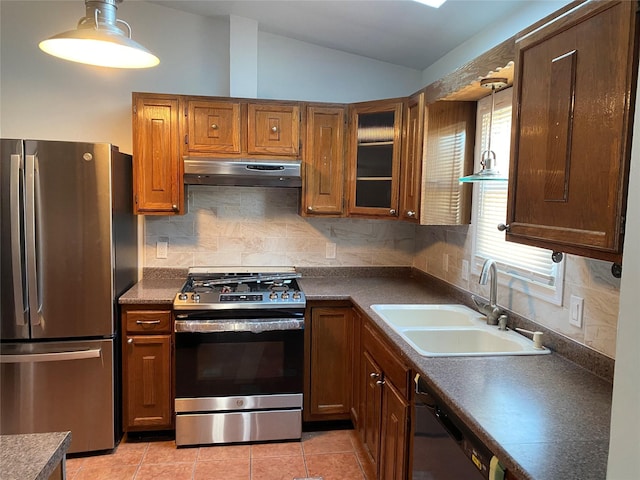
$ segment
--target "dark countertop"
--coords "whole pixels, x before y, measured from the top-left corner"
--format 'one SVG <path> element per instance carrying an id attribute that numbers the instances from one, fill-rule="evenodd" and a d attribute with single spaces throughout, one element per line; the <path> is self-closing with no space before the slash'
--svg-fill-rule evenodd
<path id="1" fill-rule="evenodd" d="M 175 278 L 160 279 L 152 278 L 145 278 L 132 287 L 119 298 L 119 304 L 168 304 L 172 305 L 176 294 L 181 290 L 186 278 L 186 273 L 185 276 L 179 279 Z"/>
<path id="2" fill-rule="evenodd" d="M 0 479 L 5 480 L 47 480 L 58 465 L 63 459 L 71 443 L 71 432 L 55 432 L 53 433 L 46 433 L 11 435 L 0 435 Z"/>
<path id="3" fill-rule="evenodd" d="M 461 303 L 459 299 L 434 285 L 416 279 L 325 277 L 321 278 L 303 277 L 299 283 L 308 300 L 349 300 L 361 309 L 403 353 L 407 362 L 425 377 L 428 383 L 454 414 L 458 416 L 499 459 L 504 466 L 523 479 L 601 480 L 606 478 L 609 437 L 612 384 L 556 354 L 528 356 L 446 357 L 429 358 L 419 355 L 370 308 L 371 304 L 390 303 Z"/>
<path id="4" fill-rule="evenodd" d="M 605 480 L 608 452 L 612 387 L 611 383 L 557 354 L 530 356 L 444 357 L 432 358 L 420 356 L 369 307 L 374 303 L 464 303 L 456 292 L 422 278 L 410 278 L 405 274 L 386 276 L 367 276 L 365 269 L 355 276 L 313 276 L 306 271 L 298 283 L 309 301 L 350 301 L 362 310 L 380 328 L 402 353 L 406 361 L 426 378 L 428 383 L 454 415 L 458 416 L 501 461 L 504 466 L 520 478 L 528 480 L 546 480 L 553 478 L 568 480 Z M 184 280 L 144 279 L 120 298 L 120 303 L 171 303 Z"/>

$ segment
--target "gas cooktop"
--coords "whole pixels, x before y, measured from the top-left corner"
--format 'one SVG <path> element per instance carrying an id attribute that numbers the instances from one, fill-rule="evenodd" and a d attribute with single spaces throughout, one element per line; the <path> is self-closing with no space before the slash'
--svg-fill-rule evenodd
<path id="1" fill-rule="evenodd" d="M 300 289 L 296 279 L 302 276 L 292 268 L 288 267 L 268 268 L 258 267 L 235 269 L 230 273 L 229 268 L 191 267 L 187 279 L 181 290 L 175 297 L 173 306 L 175 310 L 205 310 L 239 308 L 304 308 L 306 302 L 304 294 Z"/>

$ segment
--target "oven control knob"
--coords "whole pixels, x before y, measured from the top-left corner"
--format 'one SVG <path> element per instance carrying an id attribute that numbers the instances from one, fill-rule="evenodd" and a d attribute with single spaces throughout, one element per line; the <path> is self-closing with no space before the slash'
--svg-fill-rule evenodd
<path id="1" fill-rule="evenodd" d="M 179 296 L 179 300 L 186 301 L 188 299 L 188 295 L 185 293 L 181 293 Z"/>
<path id="2" fill-rule="evenodd" d="M 299 300 L 301 297 L 301 293 L 299 291 L 295 291 L 292 296 L 293 299 L 295 300 Z"/>
<path id="3" fill-rule="evenodd" d="M 195 302 L 199 302 L 200 300 L 200 295 L 198 293 L 194 293 L 192 296 L 192 300 Z"/>
<path id="4" fill-rule="evenodd" d="M 289 298 L 289 293 L 287 292 L 283 292 L 281 296 L 282 299 L 285 300 Z"/>
<path id="5" fill-rule="evenodd" d="M 275 300 L 279 297 L 278 296 L 276 292 L 271 292 L 269 296 L 269 299 L 271 300 Z"/>

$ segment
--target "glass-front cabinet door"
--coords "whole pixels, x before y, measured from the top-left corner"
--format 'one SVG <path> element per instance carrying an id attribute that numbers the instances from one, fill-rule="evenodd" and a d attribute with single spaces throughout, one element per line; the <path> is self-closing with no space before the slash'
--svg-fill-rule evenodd
<path id="1" fill-rule="evenodd" d="M 349 214 L 390 217 L 398 217 L 401 136 L 402 100 L 387 100 L 354 104 L 350 106 L 350 116 L 349 183 Z"/>

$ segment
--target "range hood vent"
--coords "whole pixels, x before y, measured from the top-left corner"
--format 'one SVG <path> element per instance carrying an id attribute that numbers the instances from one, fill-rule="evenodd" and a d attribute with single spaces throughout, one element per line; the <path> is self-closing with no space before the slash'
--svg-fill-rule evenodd
<path id="1" fill-rule="evenodd" d="M 209 158 L 184 158 L 184 183 L 194 185 L 225 185 L 248 186 L 287 187 L 301 187 L 301 161 L 281 161 L 269 160 L 265 161 L 235 160 L 229 160 Z"/>

